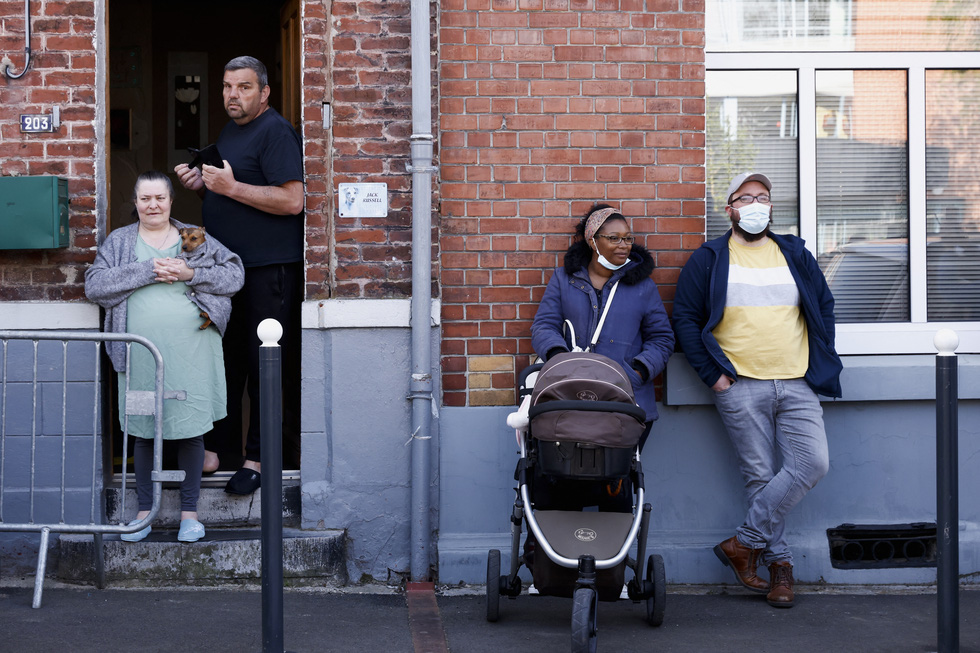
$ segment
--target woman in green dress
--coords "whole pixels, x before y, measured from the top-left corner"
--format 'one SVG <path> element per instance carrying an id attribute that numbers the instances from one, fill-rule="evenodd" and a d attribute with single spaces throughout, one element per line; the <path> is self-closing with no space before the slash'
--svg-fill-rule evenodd
<path id="1" fill-rule="evenodd" d="M 178 467 L 186 473 L 180 487 L 181 521 L 178 540 L 190 543 L 199 540 L 206 533 L 196 514 L 204 455 L 203 434 L 210 431 L 214 422 L 226 416 L 225 378 L 221 339 L 231 311 L 230 297 L 241 288 L 245 273 L 240 258 L 215 240 L 206 236 L 207 257 L 195 257 L 191 268 L 181 254 L 180 228 L 188 226 L 170 217 L 174 194 L 171 180 L 161 172 L 151 171 L 139 175 L 133 197 L 138 223 L 112 231 L 98 251 L 95 263 L 86 271 L 85 290 L 87 297 L 106 309 L 105 331 L 143 335 L 159 349 L 164 362 L 164 390 L 186 392 L 186 400 L 164 400 L 163 439 L 176 441 Z M 134 438 L 134 457 L 139 511 L 132 525 L 145 519 L 152 505 L 153 416 L 125 415 L 125 390 L 154 390 L 156 364 L 148 351 L 138 344 L 130 347 L 127 373 L 126 343 L 109 342 L 105 345 L 119 378 L 120 421 Z M 144 529 L 120 537 L 127 542 L 141 541 L 152 530 L 148 524 Z M 205 312 L 215 328 L 201 329 Z"/>

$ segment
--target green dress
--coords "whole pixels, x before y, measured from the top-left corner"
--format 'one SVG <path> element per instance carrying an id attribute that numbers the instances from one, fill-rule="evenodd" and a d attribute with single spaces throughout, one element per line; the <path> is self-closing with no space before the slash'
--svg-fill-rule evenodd
<path id="1" fill-rule="evenodd" d="M 164 399 L 163 439 L 183 439 L 201 435 L 211 430 L 214 422 L 226 416 L 226 387 L 221 337 L 215 327 L 199 330 L 204 318 L 199 317 L 200 309 L 185 296 L 187 285 L 183 282 L 155 283 L 136 289 L 127 300 L 127 332 L 146 337 L 159 349 L 164 361 L 164 389 L 186 391 L 186 401 Z M 153 358 L 143 345 L 133 344 L 130 350 L 130 390 L 154 390 L 156 365 Z M 156 250 L 137 236 L 135 252 L 138 261 L 176 256 L 179 252 L 180 241 L 163 250 Z M 153 438 L 153 416 L 131 415 L 127 418 L 129 433 L 142 438 Z M 125 407 L 126 374 L 122 372 L 119 376 L 120 425 L 126 425 Z"/>

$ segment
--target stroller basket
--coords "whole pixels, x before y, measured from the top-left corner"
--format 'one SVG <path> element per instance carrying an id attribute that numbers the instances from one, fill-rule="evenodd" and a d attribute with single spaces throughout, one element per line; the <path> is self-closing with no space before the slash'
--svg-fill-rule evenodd
<path id="1" fill-rule="evenodd" d="M 643 427 L 644 411 L 637 406 L 620 402 L 596 401 L 558 400 L 531 407 L 528 413 L 537 450 L 537 461 L 543 473 L 563 478 L 604 479 L 623 478 L 629 474 L 635 444 Z M 596 439 L 608 442 L 633 443 L 625 446 L 613 446 L 589 441 Z M 600 432 L 605 438 L 588 438 L 589 432 Z"/>

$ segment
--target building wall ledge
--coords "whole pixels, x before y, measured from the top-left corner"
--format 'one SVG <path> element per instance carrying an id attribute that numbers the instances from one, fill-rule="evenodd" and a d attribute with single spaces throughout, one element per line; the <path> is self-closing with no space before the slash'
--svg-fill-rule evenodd
<path id="1" fill-rule="evenodd" d="M 331 299 L 304 302 L 302 308 L 302 329 L 379 328 L 407 328 L 411 326 L 411 298 L 403 299 Z M 439 299 L 433 299 L 431 303 L 431 327 L 440 325 L 441 303 Z"/>
<path id="2" fill-rule="evenodd" d="M 0 306 L 0 330 L 48 330 L 71 329 L 100 329 L 101 325 L 98 305 L 89 302 L 75 301 L 1 301 Z"/>
<path id="3" fill-rule="evenodd" d="M 824 402 L 846 402 L 935 400 L 936 394 L 935 376 L 936 356 L 925 354 L 905 355 L 854 355 L 841 357 L 844 367 L 841 377 L 842 397 L 837 399 L 821 397 Z M 701 381 L 682 353 L 674 353 L 668 362 L 664 379 L 664 404 L 674 406 L 714 404 L 711 392 Z M 980 399 L 980 355 L 965 354 L 957 357 L 959 399 Z"/>

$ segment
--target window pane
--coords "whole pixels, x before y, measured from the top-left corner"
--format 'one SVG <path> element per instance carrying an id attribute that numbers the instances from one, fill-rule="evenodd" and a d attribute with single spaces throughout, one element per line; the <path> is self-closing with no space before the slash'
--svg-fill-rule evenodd
<path id="1" fill-rule="evenodd" d="M 762 51 L 971 51 L 977 49 L 978 27 L 976 19 L 977 3 L 973 0 L 708 0 L 706 7 L 707 50 L 711 52 Z"/>
<path id="2" fill-rule="evenodd" d="M 707 235 L 709 239 L 722 235 L 731 227 L 725 210 L 727 186 L 736 174 L 749 170 L 766 174 L 773 184 L 772 194 L 774 223 L 773 230 L 777 232 L 798 234 L 798 146 L 797 77 L 795 71 L 706 71 L 707 114 L 706 135 L 707 156 Z"/>
<path id="3" fill-rule="evenodd" d="M 881 322 L 908 321 L 910 317 L 908 258 L 909 217 L 908 192 L 907 81 L 905 71 L 816 71 L 817 253 L 836 301 L 835 312 L 838 322 Z"/>
<path id="4" fill-rule="evenodd" d="M 980 70 L 927 70 L 926 75 L 926 118 L 927 307 L 929 321 L 980 320 L 980 114 L 976 111 L 980 97 Z"/>

